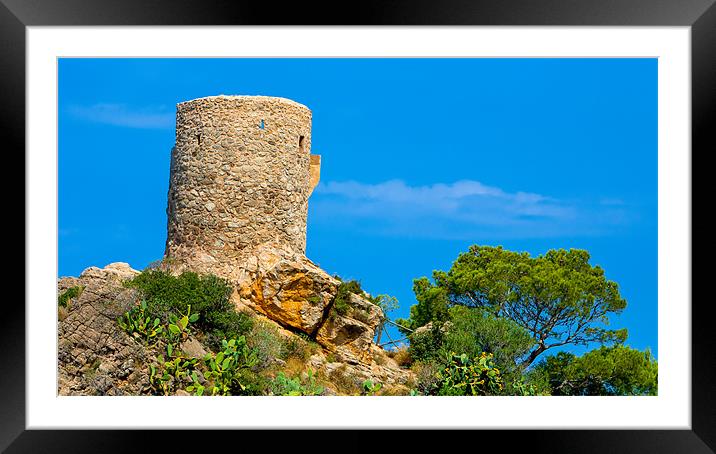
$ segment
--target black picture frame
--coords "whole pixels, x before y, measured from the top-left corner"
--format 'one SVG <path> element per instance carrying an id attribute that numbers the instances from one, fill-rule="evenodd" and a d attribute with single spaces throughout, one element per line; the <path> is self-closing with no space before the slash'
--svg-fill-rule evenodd
<path id="1" fill-rule="evenodd" d="M 25 156 L 25 64 L 26 26 L 100 25 L 393 25 L 636 26 L 691 26 L 692 103 L 692 195 L 703 194 L 694 183 L 694 170 L 705 172 L 705 166 L 693 166 L 716 149 L 713 120 L 716 109 L 716 7 L 713 0 L 444 0 L 365 1 L 326 5 L 295 2 L 278 7 L 255 1 L 136 0 L 0 0 L 0 95 L 0 125 L 6 155 Z M 638 453 L 716 453 L 716 338 L 711 329 L 712 301 L 692 298 L 692 430 L 553 430 L 481 431 L 476 448 L 509 452 L 518 444 L 533 452 Z M 212 439 L 185 431 L 152 435 L 145 431 L 107 430 L 39 431 L 25 429 L 25 311 L 24 306 L 6 299 L 2 312 L 2 355 L 4 366 L 0 375 L 0 448 L 12 452 L 116 452 L 153 450 L 165 443 L 183 451 L 206 448 Z M 282 444 L 290 445 L 297 437 L 264 436 L 272 448 Z M 417 433 L 393 437 L 406 449 L 419 438 Z M 17 215 L 27 208 L 15 197 L 16 207 L 6 201 L 6 208 Z M 692 250 L 692 283 L 704 272 L 694 267 Z M 246 435 L 229 435 L 221 436 L 223 440 L 238 440 Z M 436 440 L 447 439 L 442 434 L 429 434 Z M 698 256 L 707 254 L 701 248 Z"/>

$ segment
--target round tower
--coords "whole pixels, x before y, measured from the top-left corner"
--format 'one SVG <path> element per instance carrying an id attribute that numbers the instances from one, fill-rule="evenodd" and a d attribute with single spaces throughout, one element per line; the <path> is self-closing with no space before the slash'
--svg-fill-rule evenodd
<path id="1" fill-rule="evenodd" d="M 172 150 L 167 214 L 168 228 L 165 257 L 183 262 L 190 262 L 199 257 L 225 262 L 242 258 L 256 246 L 265 243 L 297 253 L 305 253 L 307 207 L 308 196 L 317 182 L 319 157 L 311 157 L 311 112 L 307 107 L 285 98 L 258 96 L 225 96 L 221 95 L 196 99 L 178 104 L 176 122 L 176 144 Z"/>

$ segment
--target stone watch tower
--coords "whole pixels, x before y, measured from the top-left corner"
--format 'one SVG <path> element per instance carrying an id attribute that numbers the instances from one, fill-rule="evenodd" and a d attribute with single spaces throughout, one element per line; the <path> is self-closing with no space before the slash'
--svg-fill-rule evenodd
<path id="1" fill-rule="evenodd" d="M 294 253 L 305 254 L 307 209 L 308 198 L 318 181 L 320 173 L 320 156 L 311 154 L 311 111 L 305 106 L 285 98 L 258 96 L 226 96 L 222 95 L 195 99 L 177 104 L 176 143 L 172 150 L 167 214 L 168 227 L 165 257 L 193 267 L 210 262 L 229 264 L 244 259 L 256 246 L 264 244 Z"/>

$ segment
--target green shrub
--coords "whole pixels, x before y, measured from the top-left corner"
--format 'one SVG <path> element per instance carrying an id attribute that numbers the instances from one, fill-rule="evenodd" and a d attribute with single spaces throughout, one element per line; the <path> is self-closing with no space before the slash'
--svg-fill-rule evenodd
<path id="1" fill-rule="evenodd" d="M 83 290 L 84 290 L 84 286 L 75 286 L 67 289 L 58 296 L 58 307 L 68 307 L 70 300 L 80 296 Z"/>
<path id="2" fill-rule="evenodd" d="M 350 304 L 350 294 L 355 294 L 363 296 L 364 294 L 359 282 L 354 280 L 342 282 L 338 285 L 336 294 L 333 301 L 333 310 L 339 315 L 346 315 L 349 311 L 351 307 Z"/>
<path id="3" fill-rule="evenodd" d="M 238 338 L 229 340 L 224 339 L 221 344 L 222 348 L 218 353 L 208 353 L 202 360 L 186 357 L 179 348 L 171 348 L 172 342 L 167 343 L 168 355 L 166 361 L 163 355 L 157 356 L 158 364 L 150 364 L 150 385 L 155 394 L 171 395 L 181 388 L 197 396 L 206 395 L 253 395 L 262 394 L 268 385 L 263 380 L 252 372 L 251 368 L 257 363 L 256 352 L 248 347 L 243 336 Z"/>
<path id="4" fill-rule="evenodd" d="M 204 342 L 211 348 L 215 350 L 219 349 L 223 339 L 233 338 L 250 333 L 254 325 L 254 322 L 251 317 L 244 313 L 238 312 L 233 309 L 225 312 L 216 312 L 211 317 L 212 324 L 214 328 L 209 332 L 205 334 Z"/>
<path id="5" fill-rule="evenodd" d="M 158 341 L 164 332 L 164 327 L 158 317 L 153 320 L 147 313 L 147 305 L 144 300 L 139 305 L 132 308 L 124 314 L 117 320 L 118 326 L 129 334 L 142 339 L 148 343 Z"/>
<path id="6" fill-rule="evenodd" d="M 243 380 L 243 372 L 248 371 L 255 366 L 258 360 L 255 351 L 247 346 L 245 338 L 241 335 L 238 339 L 222 340 L 222 350 L 215 354 L 208 353 L 204 359 L 206 370 L 204 376 L 208 383 L 205 387 L 210 395 L 240 395 L 251 394 L 252 392 Z M 194 387 L 186 389 L 194 392 Z"/>
<path id="7" fill-rule="evenodd" d="M 321 395 L 323 392 L 323 387 L 317 385 L 316 382 L 315 376 L 312 370 L 309 370 L 306 380 L 301 380 L 298 376 L 292 379 L 286 376 L 283 372 L 279 372 L 275 378 L 271 383 L 271 392 L 273 395 L 288 396 L 308 396 Z"/>
<path id="8" fill-rule="evenodd" d="M 165 361 L 164 357 L 161 354 L 157 359 L 159 363 L 158 366 L 154 365 L 150 365 L 150 384 L 155 393 L 165 395 L 169 395 L 179 389 L 183 388 L 182 384 L 193 374 L 195 378 L 194 369 L 198 363 L 198 359 L 179 356 L 173 358 L 169 358 Z"/>
<path id="9" fill-rule="evenodd" d="M 418 361 L 413 364 L 411 368 L 416 377 L 416 392 L 420 395 L 429 395 L 435 391 L 438 387 L 438 372 L 443 367 L 436 361 Z"/>
<path id="10" fill-rule="evenodd" d="M 650 395 L 658 395 L 658 363 L 649 350 L 643 351 L 620 345 L 610 347 L 601 347 L 578 356 L 568 352 L 560 352 L 553 356 L 549 356 L 537 364 L 531 378 L 538 377 L 541 383 L 547 383 L 551 390 L 551 395 L 597 395 L 601 396 Z"/>
<path id="11" fill-rule="evenodd" d="M 373 396 L 377 394 L 380 390 L 382 388 L 382 384 L 380 383 L 375 383 L 371 380 L 365 380 L 362 384 L 363 391 L 362 394 L 365 395 L 369 395 Z"/>
<path id="12" fill-rule="evenodd" d="M 526 396 L 549 395 L 549 393 L 532 383 L 526 382 L 524 378 L 520 377 L 521 378 L 516 378 L 506 384 L 503 394 L 513 396 Z"/>
<path id="13" fill-rule="evenodd" d="M 502 393 L 504 387 L 502 378 L 499 369 L 494 366 L 493 355 L 484 352 L 471 360 L 467 355 L 453 355 L 446 367 L 437 374 L 438 382 L 435 391 L 437 395 L 473 396 L 496 395 Z"/>
<path id="14" fill-rule="evenodd" d="M 445 336 L 442 324 L 435 321 L 432 326 L 418 332 L 414 333 L 409 337 L 410 343 L 409 351 L 412 358 L 417 361 L 429 361 L 437 359 L 444 343 Z"/>
<path id="15" fill-rule="evenodd" d="M 479 355 L 483 352 L 492 353 L 496 367 L 500 368 L 503 374 L 515 372 L 519 374 L 518 365 L 534 344 L 534 339 L 529 332 L 508 318 L 496 317 L 487 311 L 479 308 L 470 308 L 462 306 L 457 306 L 449 308 L 449 316 L 450 324 L 445 334 L 442 349 L 444 353 L 456 352 L 472 358 Z"/>
<path id="16" fill-rule="evenodd" d="M 281 359 L 286 360 L 290 358 L 295 358 L 304 362 L 308 360 L 309 357 L 318 351 L 319 347 L 317 343 L 305 334 L 301 333 L 297 335 L 291 335 L 284 338 L 281 347 L 281 351 L 280 355 Z"/>
<path id="17" fill-rule="evenodd" d="M 232 289 L 227 281 L 212 275 L 200 275 L 188 271 L 176 277 L 166 271 L 149 269 L 142 272 L 125 285 L 139 290 L 147 304 L 147 312 L 150 317 L 159 319 L 164 323 L 169 322 L 169 314 L 186 313 L 190 304 L 194 313 L 198 315 L 196 327 L 206 334 L 206 344 L 214 350 L 221 348 L 221 339 L 234 338 L 248 333 L 252 325 L 249 315 L 237 312 L 229 300 Z"/>
<path id="18" fill-rule="evenodd" d="M 249 347 L 256 351 L 257 361 L 254 369 L 257 371 L 265 369 L 273 363 L 275 358 L 280 358 L 282 355 L 282 351 L 284 340 L 276 326 L 270 322 L 261 319 L 257 319 L 252 328 L 251 332 L 246 336 L 247 342 Z"/>

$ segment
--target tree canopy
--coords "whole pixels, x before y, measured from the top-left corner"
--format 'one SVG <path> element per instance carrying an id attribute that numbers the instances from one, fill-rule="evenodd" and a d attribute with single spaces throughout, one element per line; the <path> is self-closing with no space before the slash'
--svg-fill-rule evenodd
<path id="1" fill-rule="evenodd" d="M 609 330 L 609 315 L 622 312 L 628 303 L 621 297 L 617 283 L 606 279 L 603 268 L 589 264 L 590 256 L 586 250 L 572 249 L 549 250 L 545 255 L 532 257 L 527 253 L 512 252 L 499 247 L 473 245 L 466 253 L 460 254 L 448 272 L 433 271 L 433 282 L 424 277 L 415 280 L 413 287 L 418 303 L 411 308 L 409 319 L 397 322 L 412 330 L 431 322 L 442 322 L 450 319 L 450 308 L 458 306 L 483 310 L 497 318 L 509 320 L 531 336 L 533 344 L 521 363 L 522 367 L 529 365 L 541 354 L 551 348 L 567 345 L 586 345 L 592 342 L 602 343 L 623 342 L 627 335 L 626 329 Z"/>
<path id="2" fill-rule="evenodd" d="M 648 350 L 642 352 L 621 345 L 610 347 L 603 347 L 589 352 L 580 357 L 568 352 L 560 352 L 537 363 L 533 375 L 537 381 L 543 380 L 550 390 L 552 395 L 657 395 L 658 364 Z"/>

